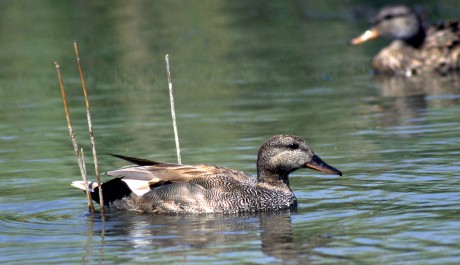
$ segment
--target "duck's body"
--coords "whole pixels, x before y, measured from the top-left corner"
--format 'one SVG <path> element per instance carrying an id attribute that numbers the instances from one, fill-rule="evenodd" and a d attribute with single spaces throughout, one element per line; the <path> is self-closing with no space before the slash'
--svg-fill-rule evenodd
<path id="1" fill-rule="evenodd" d="M 118 157 L 138 165 L 132 166 L 108 172 L 107 175 L 118 177 L 103 184 L 104 202 L 112 208 L 134 210 L 150 213 L 223 213 L 249 212 L 288 209 L 297 206 L 297 199 L 289 187 L 288 174 L 297 169 L 308 167 L 328 173 L 341 175 L 341 172 L 321 161 L 311 150 L 307 143 L 299 137 L 287 135 L 279 135 L 270 139 L 260 148 L 257 166 L 258 174 L 257 179 L 243 172 L 227 168 L 209 165 L 181 165 L 159 162 L 116 155 Z M 92 183 L 90 186 L 93 199 L 98 202 L 97 188 Z M 85 185 L 80 180 L 71 185 L 84 190 Z"/>
<path id="2" fill-rule="evenodd" d="M 428 72 L 436 72 L 443 74 L 460 69 L 460 28 L 459 21 L 453 21 L 441 23 L 435 26 L 425 27 L 420 18 L 413 10 L 405 6 L 399 5 L 397 6 L 390 6 L 382 8 L 374 19 L 372 27 L 356 38 L 352 39 L 349 43 L 355 45 L 382 36 L 393 40 L 391 44 L 380 51 L 372 60 L 372 67 L 378 73 L 404 75 L 408 76 Z"/>

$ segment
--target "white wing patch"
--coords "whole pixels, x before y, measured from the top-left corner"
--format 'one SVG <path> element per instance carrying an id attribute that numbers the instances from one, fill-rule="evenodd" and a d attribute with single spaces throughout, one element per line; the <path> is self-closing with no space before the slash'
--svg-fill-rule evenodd
<path id="1" fill-rule="evenodd" d="M 147 181 L 139 180 L 126 179 L 122 179 L 128 186 L 131 190 L 134 193 L 139 196 L 141 196 L 150 191 L 149 183 Z M 86 190 L 86 187 L 84 181 L 72 181 L 71 186 L 75 187 L 84 191 Z M 94 190 L 98 185 L 96 182 L 89 182 L 88 184 L 90 192 L 93 192 Z"/>

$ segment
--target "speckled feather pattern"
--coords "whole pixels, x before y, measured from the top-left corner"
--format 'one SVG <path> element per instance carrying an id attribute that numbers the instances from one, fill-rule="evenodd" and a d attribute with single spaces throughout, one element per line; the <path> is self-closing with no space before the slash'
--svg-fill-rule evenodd
<path id="1" fill-rule="evenodd" d="M 153 183 L 154 189 L 141 196 L 131 196 L 120 201 L 116 201 L 112 203 L 111 207 L 121 209 L 129 209 L 147 213 L 167 212 L 174 213 L 184 213 L 188 212 L 201 213 L 212 213 L 216 212 L 223 213 L 249 212 L 286 209 L 297 206 L 297 199 L 289 187 L 282 182 L 277 186 L 272 186 L 262 182 L 258 182 L 256 178 L 243 172 L 223 167 L 219 167 L 208 165 L 198 165 L 199 168 L 207 167 L 208 172 L 188 169 L 182 172 L 184 175 L 192 173 L 193 177 L 186 177 L 186 182 L 179 182 L 172 185 L 162 185 L 158 187 Z M 164 171 L 159 171 L 155 172 L 156 168 L 143 167 L 143 169 L 161 175 Z M 119 172 L 109 172 L 113 175 L 121 176 L 130 168 L 126 168 Z M 160 167 L 165 167 L 164 163 Z"/>
<path id="2" fill-rule="evenodd" d="M 218 212 L 223 213 L 250 212 L 264 210 L 274 210 L 285 209 L 296 206 L 296 199 L 293 193 L 289 189 L 283 188 L 278 188 L 274 189 L 263 184 L 257 184 L 254 178 L 245 182 L 236 181 L 230 176 L 215 175 L 207 178 L 198 178 L 185 183 L 179 183 L 172 185 L 168 185 L 157 188 L 136 199 L 136 206 L 137 210 L 148 213 L 165 212 L 170 212 L 181 213 L 186 212 L 209 213 Z"/>

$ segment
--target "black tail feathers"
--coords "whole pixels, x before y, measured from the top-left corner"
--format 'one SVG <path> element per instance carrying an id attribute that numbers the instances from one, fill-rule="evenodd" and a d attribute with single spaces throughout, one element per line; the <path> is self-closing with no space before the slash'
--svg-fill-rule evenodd
<path id="1" fill-rule="evenodd" d="M 120 155 L 116 154 L 110 154 L 109 152 L 109 155 L 119 158 L 134 164 L 141 166 L 148 166 L 160 164 L 160 162 L 158 162 L 146 159 Z"/>
<path id="2" fill-rule="evenodd" d="M 122 178 L 116 178 L 102 184 L 102 188 L 104 203 L 104 205 L 109 206 L 110 203 L 114 201 L 119 200 L 132 194 L 132 191 L 127 184 L 123 181 L 122 182 Z M 99 187 L 97 187 L 91 192 L 91 196 L 94 201 L 100 204 L 99 195 Z"/>

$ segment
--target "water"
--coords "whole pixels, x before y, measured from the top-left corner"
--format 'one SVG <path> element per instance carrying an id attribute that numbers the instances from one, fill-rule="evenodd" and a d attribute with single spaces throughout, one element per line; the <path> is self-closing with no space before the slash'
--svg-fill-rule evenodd
<path id="1" fill-rule="evenodd" d="M 370 7 L 358 1 L 339 2 L 299 1 L 290 3 L 233 1 L 207 1 L 200 4 L 179 1 L 88 3 L 76 1 L 5 1 L 1 4 L 0 65 L 0 241 L 2 264 L 140 263 L 217 264 L 338 264 L 455 264 L 460 256 L 459 208 L 460 204 L 460 167 L 458 145 L 460 141 L 460 87 L 457 76 L 398 79 L 373 78 L 369 70 L 370 58 L 386 41 L 380 41 L 359 47 L 347 47 L 344 42 L 364 29 L 366 20 L 354 20 L 353 9 Z M 170 115 L 165 69 L 164 54 L 170 54 L 183 159 L 185 163 L 210 163 L 254 173 L 257 148 L 268 138 L 277 133 L 291 133 L 306 137 L 318 155 L 345 173 L 342 178 L 305 170 L 291 175 L 291 186 L 299 200 L 298 211 L 236 215 L 142 215 L 135 213 L 109 213 L 105 220 L 87 213 L 84 195 L 70 186 L 70 181 L 81 179 L 69 139 L 54 64 L 57 59 L 61 65 L 78 142 L 90 154 L 84 107 L 72 45 L 74 38 L 78 40 L 89 91 L 101 172 L 127 164 L 103 154 L 116 153 L 174 162 L 176 158 Z M 427 1 L 426 7 L 437 12 L 455 17 L 460 5 L 451 1 L 438 1 L 436 5 Z"/>

